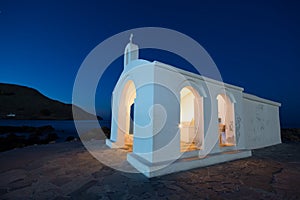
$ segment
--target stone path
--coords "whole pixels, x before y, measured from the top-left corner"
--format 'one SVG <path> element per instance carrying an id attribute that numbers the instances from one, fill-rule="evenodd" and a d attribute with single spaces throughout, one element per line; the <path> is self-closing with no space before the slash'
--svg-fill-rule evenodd
<path id="1" fill-rule="evenodd" d="M 251 158 L 226 163 L 150 179 L 146 178 L 142 175 L 119 172 L 104 165 L 91 156 L 79 142 L 64 143 L 33 146 L 0 153 L 0 199 L 123 199 L 300 199 L 300 143 L 283 144 L 254 151 Z"/>

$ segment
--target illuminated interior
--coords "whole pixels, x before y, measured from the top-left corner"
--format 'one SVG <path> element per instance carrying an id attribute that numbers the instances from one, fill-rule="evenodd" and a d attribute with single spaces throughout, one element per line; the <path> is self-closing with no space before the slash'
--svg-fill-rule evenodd
<path id="1" fill-rule="evenodd" d="M 134 84 L 133 81 L 129 80 L 125 85 L 123 91 L 122 90 L 122 95 L 120 99 L 119 107 L 118 124 L 118 131 L 122 134 L 124 134 L 125 144 L 123 148 L 121 148 L 129 152 L 132 152 L 133 147 L 133 143 L 134 123 L 134 103 L 136 96 L 136 89 Z"/>
<path id="2" fill-rule="evenodd" d="M 184 87 L 180 92 L 180 122 L 179 126 L 180 130 L 180 148 L 181 152 L 197 150 L 202 148 L 203 134 L 203 114 L 202 99 L 195 90 L 191 87 Z"/>
<path id="3" fill-rule="evenodd" d="M 222 94 L 217 96 L 218 106 L 218 111 L 219 139 L 219 143 L 221 147 L 227 146 L 231 146 L 235 145 L 235 131 L 234 112 L 234 104 L 233 104 L 228 96 Z"/>

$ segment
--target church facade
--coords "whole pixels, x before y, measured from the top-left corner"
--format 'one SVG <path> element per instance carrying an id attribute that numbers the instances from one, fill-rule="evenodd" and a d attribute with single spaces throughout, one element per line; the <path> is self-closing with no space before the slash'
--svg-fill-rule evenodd
<path id="1" fill-rule="evenodd" d="M 243 88 L 228 84 L 198 75 L 157 61 L 151 62 L 139 58 L 139 50 L 137 45 L 133 44 L 131 39 L 124 51 L 124 69 L 113 91 L 111 137 L 105 141 L 110 148 L 121 148 L 128 151 L 127 161 L 139 171 L 148 177 L 152 177 L 209 165 L 220 163 L 251 156 L 251 149 L 260 148 L 281 143 L 280 132 L 279 103 L 244 93 Z"/>

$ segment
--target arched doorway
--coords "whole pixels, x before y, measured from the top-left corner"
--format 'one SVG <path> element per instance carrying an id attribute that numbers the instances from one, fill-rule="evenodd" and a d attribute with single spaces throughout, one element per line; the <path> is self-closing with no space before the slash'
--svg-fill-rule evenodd
<path id="1" fill-rule="evenodd" d="M 217 96 L 218 106 L 218 123 L 219 129 L 218 127 L 219 133 L 219 143 L 221 147 L 227 146 L 231 146 L 235 145 L 235 130 L 234 111 L 234 104 L 227 95 L 221 94 Z"/>
<path id="2" fill-rule="evenodd" d="M 180 130 L 180 151 L 182 152 L 191 151 L 203 148 L 204 135 L 203 116 L 203 99 L 197 92 L 194 88 L 188 86 L 183 88 L 180 92 L 180 122 L 179 126 Z"/>
<path id="3" fill-rule="evenodd" d="M 129 80 L 125 85 L 121 95 L 119 104 L 118 121 L 118 135 L 124 135 L 124 145 L 123 149 L 127 150 L 127 151 L 131 152 L 133 148 L 133 144 L 134 124 L 134 103 L 136 96 L 136 88 L 133 81 Z"/>

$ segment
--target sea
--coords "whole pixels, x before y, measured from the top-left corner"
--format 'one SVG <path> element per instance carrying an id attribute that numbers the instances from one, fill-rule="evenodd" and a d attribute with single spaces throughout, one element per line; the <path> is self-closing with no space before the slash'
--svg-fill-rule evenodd
<path id="1" fill-rule="evenodd" d="M 7 120 L 1 119 L 0 122 L 0 126 L 27 126 L 38 127 L 42 126 L 51 125 L 55 130 L 54 132 L 59 136 L 60 140 L 64 140 L 66 137 L 70 136 L 79 137 L 78 133 L 82 134 L 87 132 L 93 129 L 101 127 L 106 127 L 110 129 L 111 121 L 109 120 L 75 120 L 77 121 L 71 120 L 15 120 L 11 119 Z M 77 128 L 75 127 L 75 123 L 76 121 Z"/>

